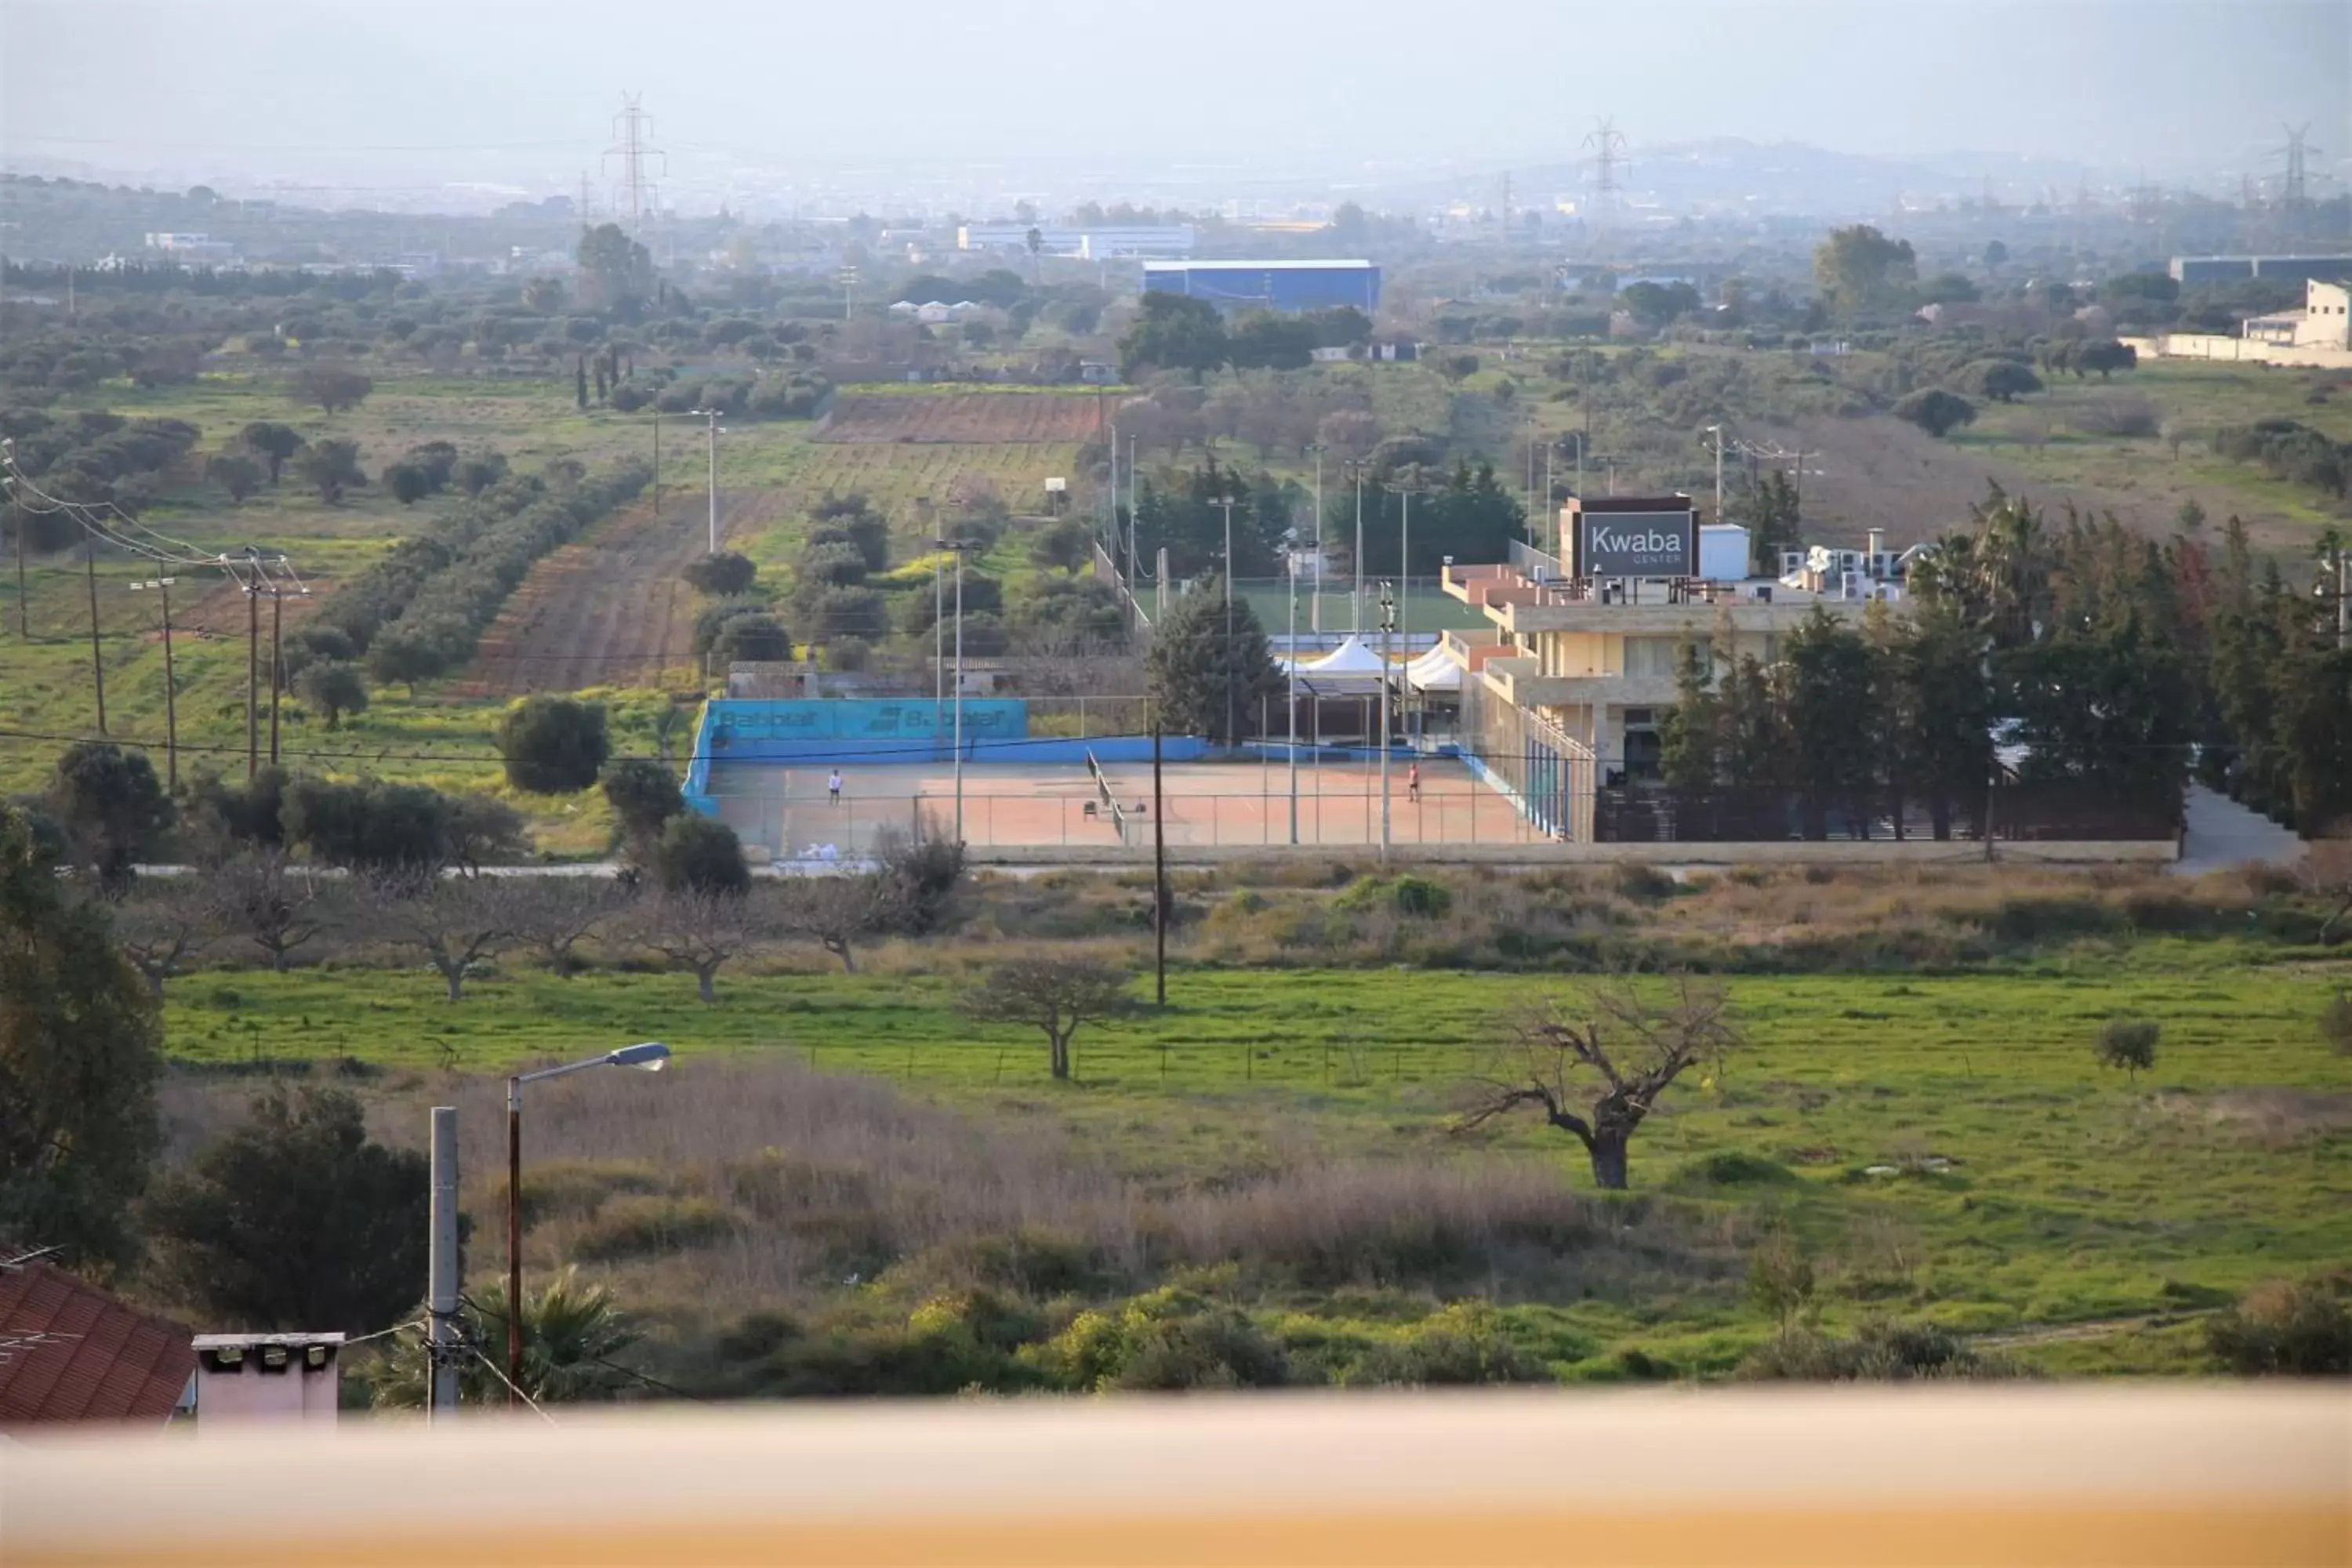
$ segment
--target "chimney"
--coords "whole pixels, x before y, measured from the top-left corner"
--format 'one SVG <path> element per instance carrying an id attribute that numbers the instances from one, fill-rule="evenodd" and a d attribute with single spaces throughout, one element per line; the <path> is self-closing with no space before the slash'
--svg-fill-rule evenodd
<path id="1" fill-rule="evenodd" d="M 1885 553 L 1885 530 L 1881 528 L 1872 528 L 1866 531 L 1866 555 L 1874 559 Z"/>
<path id="2" fill-rule="evenodd" d="M 346 1337 L 341 1332 L 320 1333 L 208 1334 L 194 1336 L 192 1343 L 197 1356 L 197 1416 L 200 1432 L 218 1422 L 224 1426 L 252 1420 L 334 1423 L 340 1402 L 340 1352 Z"/>

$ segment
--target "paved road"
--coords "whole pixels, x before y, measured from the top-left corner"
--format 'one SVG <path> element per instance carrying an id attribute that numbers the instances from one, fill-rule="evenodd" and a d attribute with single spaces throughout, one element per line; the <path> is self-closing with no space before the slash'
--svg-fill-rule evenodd
<path id="1" fill-rule="evenodd" d="M 2175 875 L 2193 876 L 2250 863 L 2281 866 L 2293 865 L 2303 854 L 2303 842 L 2290 830 L 2215 792 L 2192 784 L 2187 793 L 2185 815 L 2186 828 L 2181 857 L 2170 868 Z"/>

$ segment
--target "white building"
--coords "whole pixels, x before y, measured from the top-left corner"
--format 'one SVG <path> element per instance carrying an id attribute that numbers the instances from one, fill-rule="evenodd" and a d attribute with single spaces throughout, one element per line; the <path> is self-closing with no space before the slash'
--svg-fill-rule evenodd
<path id="1" fill-rule="evenodd" d="M 963 251 L 1026 255 L 1029 250 L 1029 236 L 1033 229 L 1038 234 L 1040 254 L 1099 260 L 1118 258 L 1186 258 L 1193 253 L 1197 233 L 1192 226 L 1110 226 L 1083 228 L 1004 223 L 966 225 L 958 229 L 958 247 Z"/>

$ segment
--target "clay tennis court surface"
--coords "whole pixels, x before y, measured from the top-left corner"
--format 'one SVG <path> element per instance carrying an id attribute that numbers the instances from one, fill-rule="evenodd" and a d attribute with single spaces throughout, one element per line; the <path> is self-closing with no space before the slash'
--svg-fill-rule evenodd
<path id="1" fill-rule="evenodd" d="M 828 847 L 844 857 L 866 851 L 886 827 L 905 831 L 926 820 L 935 830 L 949 831 L 955 816 L 955 777 L 943 763 L 845 765 L 838 804 L 825 791 L 829 767 L 737 763 L 713 765 L 709 785 L 722 816 L 750 843 L 775 855 L 796 858 Z M 974 763 L 963 770 L 963 837 L 970 845 L 992 847 L 1120 847 L 1123 833 L 1084 765 Z M 1285 846 L 1290 843 L 1290 776 L 1286 763 L 1170 763 L 1163 769 L 1161 828 L 1169 847 Z M 1409 798 L 1404 762 L 1390 764 L 1390 836 L 1392 843 L 1514 843 L 1535 837 L 1509 803 L 1452 760 L 1423 758 L 1419 801 Z M 1302 755 L 1297 771 L 1297 843 L 1323 847 L 1374 845 L 1381 837 L 1379 768 L 1360 761 L 1316 763 Z M 1124 818 L 1124 843 L 1140 848 L 1152 843 L 1152 783 L 1150 763 L 1112 763 L 1105 773 Z"/>

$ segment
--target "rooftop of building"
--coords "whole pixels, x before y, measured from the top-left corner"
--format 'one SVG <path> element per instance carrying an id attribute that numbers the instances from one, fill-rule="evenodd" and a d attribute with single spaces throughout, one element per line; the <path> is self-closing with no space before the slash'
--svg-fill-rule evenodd
<path id="1" fill-rule="evenodd" d="M 177 1407 L 197 1363 L 186 1328 L 149 1313 L 61 1268 L 37 1260 L 0 1266 L 0 1424 L 140 1419 L 162 1421 Z"/>
<path id="2" fill-rule="evenodd" d="M 1367 259 L 1276 259 L 1258 260 L 1238 259 L 1146 261 L 1145 270 L 1165 269 L 1247 271 L 1326 270 L 1336 269 L 1372 269 L 1376 264 Z"/>

